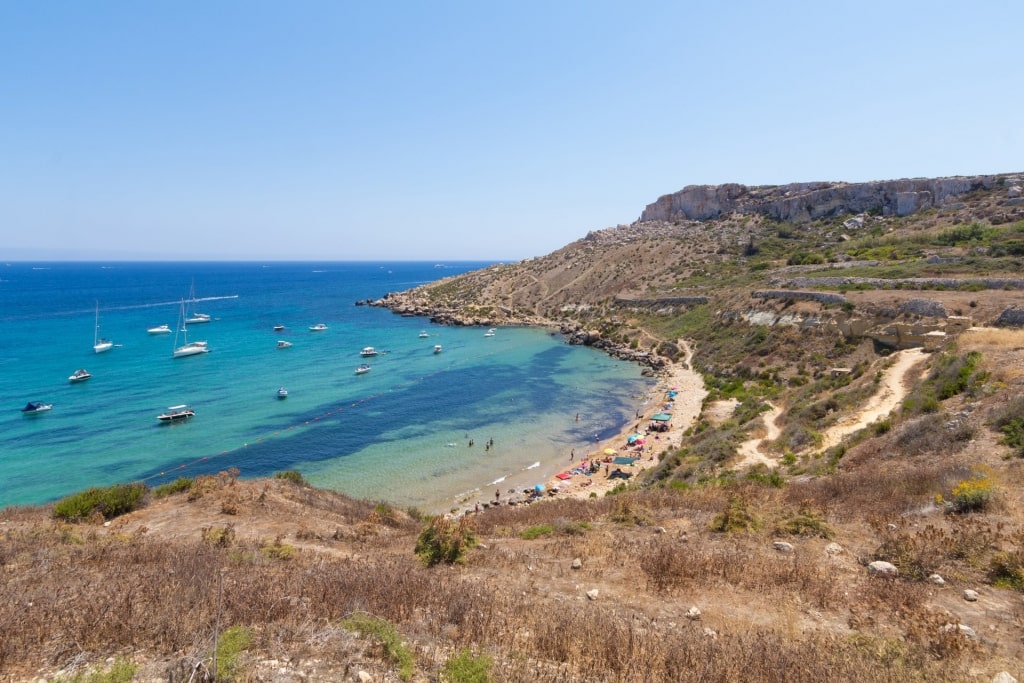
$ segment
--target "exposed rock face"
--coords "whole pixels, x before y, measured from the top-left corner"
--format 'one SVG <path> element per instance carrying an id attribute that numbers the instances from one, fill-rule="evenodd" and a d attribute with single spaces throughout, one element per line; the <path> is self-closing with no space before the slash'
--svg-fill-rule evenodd
<path id="1" fill-rule="evenodd" d="M 748 186 L 736 184 L 688 186 L 676 193 L 665 195 L 646 207 L 639 221 L 710 220 L 732 212 L 762 214 L 780 221 L 803 223 L 825 217 L 876 212 L 885 215 L 909 215 L 928 208 L 944 206 L 963 194 L 979 189 L 991 189 L 997 180 L 994 175 L 929 179 L 907 179 L 859 183 L 833 183 L 827 182 L 797 183 L 780 186 Z"/>

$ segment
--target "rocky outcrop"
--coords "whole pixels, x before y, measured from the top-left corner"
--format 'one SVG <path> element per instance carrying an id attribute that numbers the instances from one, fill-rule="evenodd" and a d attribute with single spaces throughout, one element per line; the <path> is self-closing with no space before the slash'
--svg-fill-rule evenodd
<path id="1" fill-rule="evenodd" d="M 1001 327 L 1019 327 L 1024 326 L 1024 307 L 1014 306 L 1003 310 L 994 325 Z"/>
<path id="2" fill-rule="evenodd" d="M 988 175 L 929 179 L 921 178 L 858 183 L 826 182 L 797 183 L 780 186 L 748 186 L 737 184 L 688 186 L 675 193 L 664 195 L 644 209 L 639 221 L 711 220 L 730 213 L 760 214 L 782 222 L 804 223 L 821 218 L 864 213 L 903 216 L 951 203 L 964 194 L 980 189 L 991 190 L 1000 176 Z"/>

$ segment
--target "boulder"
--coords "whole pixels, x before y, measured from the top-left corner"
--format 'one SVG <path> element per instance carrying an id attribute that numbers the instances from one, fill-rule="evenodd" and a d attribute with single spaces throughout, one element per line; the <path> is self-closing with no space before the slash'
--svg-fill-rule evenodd
<path id="1" fill-rule="evenodd" d="M 873 561 L 868 566 L 869 575 L 892 578 L 898 577 L 898 570 L 896 566 L 886 561 Z"/>

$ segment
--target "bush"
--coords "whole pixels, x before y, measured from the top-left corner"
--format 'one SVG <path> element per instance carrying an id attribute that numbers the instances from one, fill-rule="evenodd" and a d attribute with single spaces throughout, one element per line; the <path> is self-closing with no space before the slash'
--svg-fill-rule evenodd
<path id="1" fill-rule="evenodd" d="M 378 642 L 383 648 L 385 657 L 389 662 L 397 667 L 399 676 L 404 682 L 411 679 L 415 670 L 415 664 L 412 650 L 404 642 L 394 626 L 387 621 L 362 612 L 358 612 L 343 620 L 342 625 L 350 631 L 356 632 L 362 637 L 369 637 Z"/>
<path id="2" fill-rule="evenodd" d="M 1024 592 L 1024 552 L 1018 551 L 1018 553 L 1001 552 L 996 554 L 991 561 L 989 571 L 989 576 L 994 586 L 1001 588 Z"/>
<path id="3" fill-rule="evenodd" d="M 533 540 L 542 536 L 552 534 L 554 531 L 554 526 L 550 524 L 543 524 L 530 527 L 519 533 L 520 537 L 526 540 Z"/>
<path id="4" fill-rule="evenodd" d="M 985 511 L 991 503 L 996 488 L 995 483 L 984 473 L 979 471 L 974 473 L 971 479 L 961 481 L 952 489 L 952 499 L 950 503 L 953 511 L 960 513 Z"/>
<path id="5" fill-rule="evenodd" d="M 1024 398 L 1018 397 L 1010 402 L 994 416 L 993 424 L 1003 435 L 1001 442 L 1011 448 L 1018 457 L 1024 457 Z"/>
<path id="6" fill-rule="evenodd" d="M 226 630 L 219 636 L 216 649 L 216 664 L 215 675 L 217 680 L 231 681 L 240 678 L 243 671 L 243 666 L 241 660 L 241 654 L 252 645 L 252 634 L 247 628 L 240 626 L 234 626 Z"/>
<path id="7" fill-rule="evenodd" d="M 113 663 L 109 669 L 104 671 L 80 672 L 69 678 L 59 676 L 55 679 L 55 683 L 131 683 L 139 666 L 119 657 Z"/>
<path id="8" fill-rule="evenodd" d="M 488 683 L 490 679 L 490 672 L 493 665 L 492 659 L 486 655 L 474 656 L 468 648 L 464 648 L 444 664 L 443 671 L 444 679 L 450 683 Z"/>
<path id="9" fill-rule="evenodd" d="M 717 532 L 730 533 L 751 531 L 759 529 L 761 525 L 759 518 L 749 509 L 747 502 L 742 496 L 734 495 L 730 499 L 725 509 L 714 518 L 710 525 L 710 529 Z"/>
<path id="10" fill-rule="evenodd" d="M 310 486 L 301 473 L 294 470 L 288 470 L 274 473 L 274 478 L 289 481 L 297 485 L 304 486 Z"/>
<path id="11" fill-rule="evenodd" d="M 88 519 L 97 514 L 108 520 L 136 509 L 149 489 L 144 483 L 137 482 L 104 488 L 95 487 L 64 498 L 56 503 L 53 512 L 53 517 L 67 521 L 79 521 Z"/>
<path id="12" fill-rule="evenodd" d="M 805 536 L 814 536 L 829 539 L 835 537 L 835 532 L 826 522 L 823 514 L 814 509 L 811 501 L 803 501 L 796 515 L 784 521 L 779 527 L 780 532 L 792 535 Z"/>
<path id="13" fill-rule="evenodd" d="M 193 484 L 194 480 L 190 478 L 181 477 L 172 482 L 158 486 L 153 489 L 153 496 L 158 499 L 172 495 L 190 490 Z"/>
<path id="14" fill-rule="evenodd" d="M 428 567 L 442 563 L 451 564 L 463 562 L 467 551 L 476 545 L 475 533 L 470 521 L 465 516 L 454 521 L 443 517 L 433 517 L 418 537 L 415 547 L 415 553 Z"/>

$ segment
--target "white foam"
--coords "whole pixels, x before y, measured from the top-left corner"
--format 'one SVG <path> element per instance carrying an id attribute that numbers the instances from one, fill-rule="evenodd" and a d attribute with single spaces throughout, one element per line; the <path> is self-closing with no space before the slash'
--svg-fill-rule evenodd
<path id="1" fill-rule="evenodd" d="M 524 470 L 528 470 L 536 468 L 540 466 L 540 462 L 538 461 L 524 468 Z"/>

